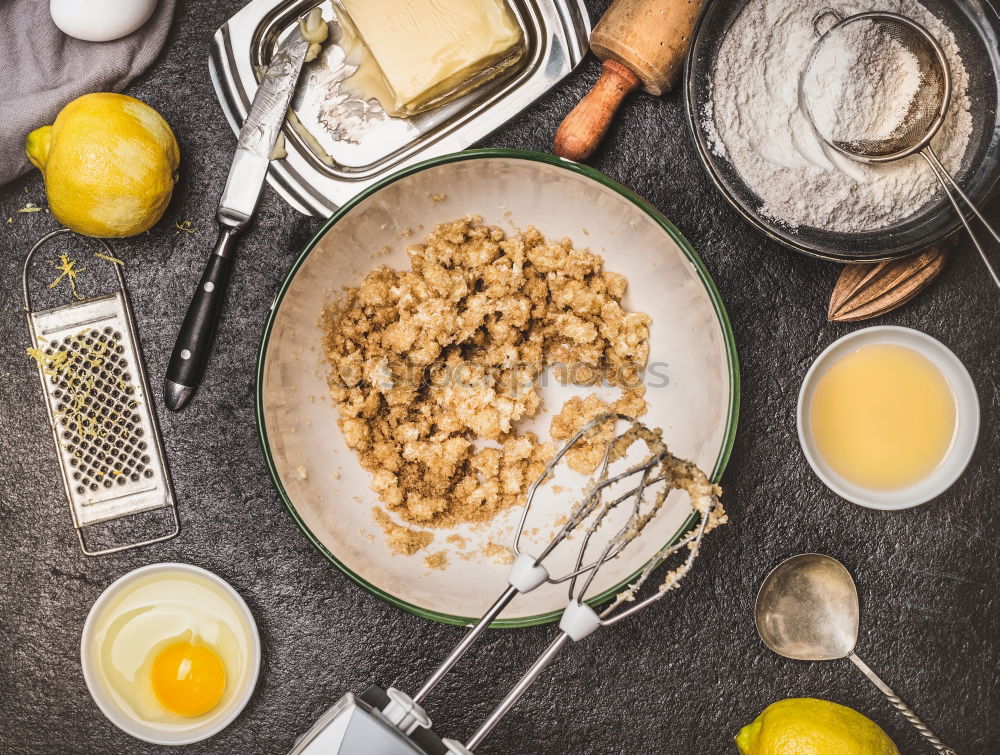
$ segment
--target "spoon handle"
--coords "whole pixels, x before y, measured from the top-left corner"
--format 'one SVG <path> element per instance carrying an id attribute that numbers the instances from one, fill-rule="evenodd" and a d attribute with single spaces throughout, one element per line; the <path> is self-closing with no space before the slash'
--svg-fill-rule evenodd
<path id="1" fill-rule="evenodd" d="M 917 730 L 922 736 L 930 742 L 937 751 L 943 755 L 958 755 L 953 749 L 943 743 L 892 689 L 879 677 L 875 673 L 865 662 L 852 652 L 847 656 L 878 689 L 883 692 L 892 704 Z"/>

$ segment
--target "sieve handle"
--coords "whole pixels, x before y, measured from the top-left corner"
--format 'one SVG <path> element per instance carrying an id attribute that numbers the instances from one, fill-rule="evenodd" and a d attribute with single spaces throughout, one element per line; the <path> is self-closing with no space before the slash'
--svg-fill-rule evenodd
<path id="1" fill-rule="evenodd" d="M 962 199 L 974 215 L 982 224 L 993 239 L 1000 243 L 1000 236 L 965 193 L 940 161 L 932 147 L 928 145 L 920 154 L 925 158 L 942 186 L 955 211 L 968 233 L 991 277 L 996 286 L 1000 288 L 1000 276 L 991 261 L 976 235 L 973 231 L 969 221 L 959 205 L 958 198 Z"/>
<path id="2" fill-rule="evenodd" d="M 815 36 L 822 38 L 826 33 L 830 31 L 844 20 L 842 14 L 831 8 L 827 7 L 817 12 L 814 16 L 812 22 L 814 29 Z"/>
<path id="3" fill-rule="evenodd" d="M 208 361 L 232 266 L 232 251 L 239 228 L 221 225 L 218 239 L 184 318 L 168 365 L 164 385 L 164 403 L 170 410 L 177 411 L 187 405 L 201 381 Z"/>

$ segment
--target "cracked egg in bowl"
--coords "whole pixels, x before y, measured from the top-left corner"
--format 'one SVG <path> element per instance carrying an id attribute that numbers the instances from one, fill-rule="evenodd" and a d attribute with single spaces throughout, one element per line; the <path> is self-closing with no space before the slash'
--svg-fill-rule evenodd
<path id="1" fill-rule="evenodd" d="M 247 703 L 255 685 L 260 663 L 260 639 L 248 608 L 234 589 L 216 575 L 191 565 L 166 563 L 149 566 L 130 572 L 109 586 L 91 608 L 81 639 L 81 658 L 86 684 L 100 710 L 117 726 L 137 738 L 159 744 L 183 745 L 210 737 L 229 724 Z"/>

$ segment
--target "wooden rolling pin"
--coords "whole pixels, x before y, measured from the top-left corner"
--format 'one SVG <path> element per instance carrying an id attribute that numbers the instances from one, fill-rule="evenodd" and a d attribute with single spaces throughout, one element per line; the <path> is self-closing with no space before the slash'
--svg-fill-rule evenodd
<path id="1" fill-rule="evenodd" d="M 614 0 L 591 34 L 590 45 L 596 56 L 604 62 L 600 78 L 588 95 L 573 109 L 559 127 L 553 143 L 554 154 L 580 162 L 591 155 L 605 135 L 618 108 L 626 96 L 641 85 L 646 92 L 658 96 L 672 88 L 681 69 L 692 31 L 705 0 Z"/>

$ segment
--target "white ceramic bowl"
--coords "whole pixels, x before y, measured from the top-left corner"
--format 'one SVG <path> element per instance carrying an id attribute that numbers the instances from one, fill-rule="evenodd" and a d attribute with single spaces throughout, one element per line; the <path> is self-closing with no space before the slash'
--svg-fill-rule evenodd
<path id="1" fill-rule="evenodd" d="M 664 431 L 664 438 L 676 454 L 693 460 L 717 480 L 724 468 L 734 437 L 738 404 L 738 371 L 732 333 L 717 291 L 693 248 L 665 218 L 634 194 L 591 168 L 542 154 L 504 150 L 480 150 L 447 156 L 405 169 L 368 190 L 337 212 L 304 249 L 278 294 L 263 338 L 257 383 L 258 417 L 264 452 L 280 495 L 309 539 L 352 579 L 390 602 L 425 617 L 460 625 L 480 615 L 505 588 L 508 567 L 482 555 L 489 543 L 508 547 L 520 510 L 508 509 L 487 525 L 438 530 L 432 547 L 411 556 L 392 553 L 371 511 L 379 503 L 369 479 L 336 424 L 338 412 L 329 399 L 319 317 L 326 301 L 343 286 L 358 284 L 374 267 L 409 268 L 406 247 L 421 240 L 435 225 L 474 213 L 509 231 L 533 225 L 551 239 L 567 238 L 604 256 L 606 269 L 623 274 L 629 283 L 624 306 L 650 314 L 650 365 L 659 368 L 647 383 L 648 413 L 641 420 Z M 677 492 L 635 545 L 600 571 L 591 594 L 611 591 L 643 566 L 648 558 L 683 529 L 691 513 L 684 494 Z M 555 620 L 567 602 L 565 585 L 545 585 L 516 599 L 500 618 L 506 626 Z M 518 430 L 533 430 L 547 440 L 551 411 L 573 395 L 586 395 L 591 389 L 560 386 L 552 379 L 542 386 L 543 412 Z M 533 510 L 550 524 L 571 502 L 551 500 Z M 423 556 L 442 550 L 448 553 L 446 569 L 427 569 Z M 557 573 L 573 555 L 568 547 L 547 564 Z M 449 534 L 459 536 L 465 547 L 447 542 Z"/>
<path id="2" fill-rule="evenodd" d="M 884 510 L 896 510 L 908 508 L 928 502 L 947 490 L 962 474 L 973 454 L 979 433 L 980 411 L 976 389 L 968 372 L 960 360 L 938 340 L 917 330 L 894 326 L 874 326 L 851 333 L 835 341 L 820 354 L 806 375 L 799 394 L 797 413 L 798 436 L 803 451 L 812 469 L 826 486 L 842 498 L 865 507 Z M 875 344 L 892 344 L 911 348 L 930 360 L 941 371 L 952 391 L 956 406 L 956 426 L 951 444 L 944 458 L 931 474 L 914 485 L 892 491 L 875 491 L 854 484 L 833 470 L 818 451 L 809 426 L 809 409 L 816 384 L 821 376 L 837 361 L 865 346 Z"/>
<path id="3" fill-rule="evenodd" d="M 188 564 L 167 562 L 145 566 L 127 573 L 110 584 L 93 604 L 83 628 L 81 640 L 81 662 L 84 679 L 91 695 L 103 714 L 116 726 L 132 736 L 154 744 L 180 746 L 204 740 L 220 732 L 236 718 L 249 701 L 257 682 L 261 660 L 260 640 L 256 623 L 249 609 L 237 591 L 222 578 L 202 568 Z M 102 613 L 117 596 L 138 580 L 159 572 L 164 573 L 171 571 L 186 571 L 213 584 L 231 599 L 233 607 L 243 620 L 247 638 L 249 657 L 246 662 L 249 670 L 236 694 L 226 706 L 197 726 L 183 731 L 170 731 L 144 724 L 130 715 L 119 705 L 100 678 L 101 672 L 98 666 L 94 637 L 100 626 Z"/>

